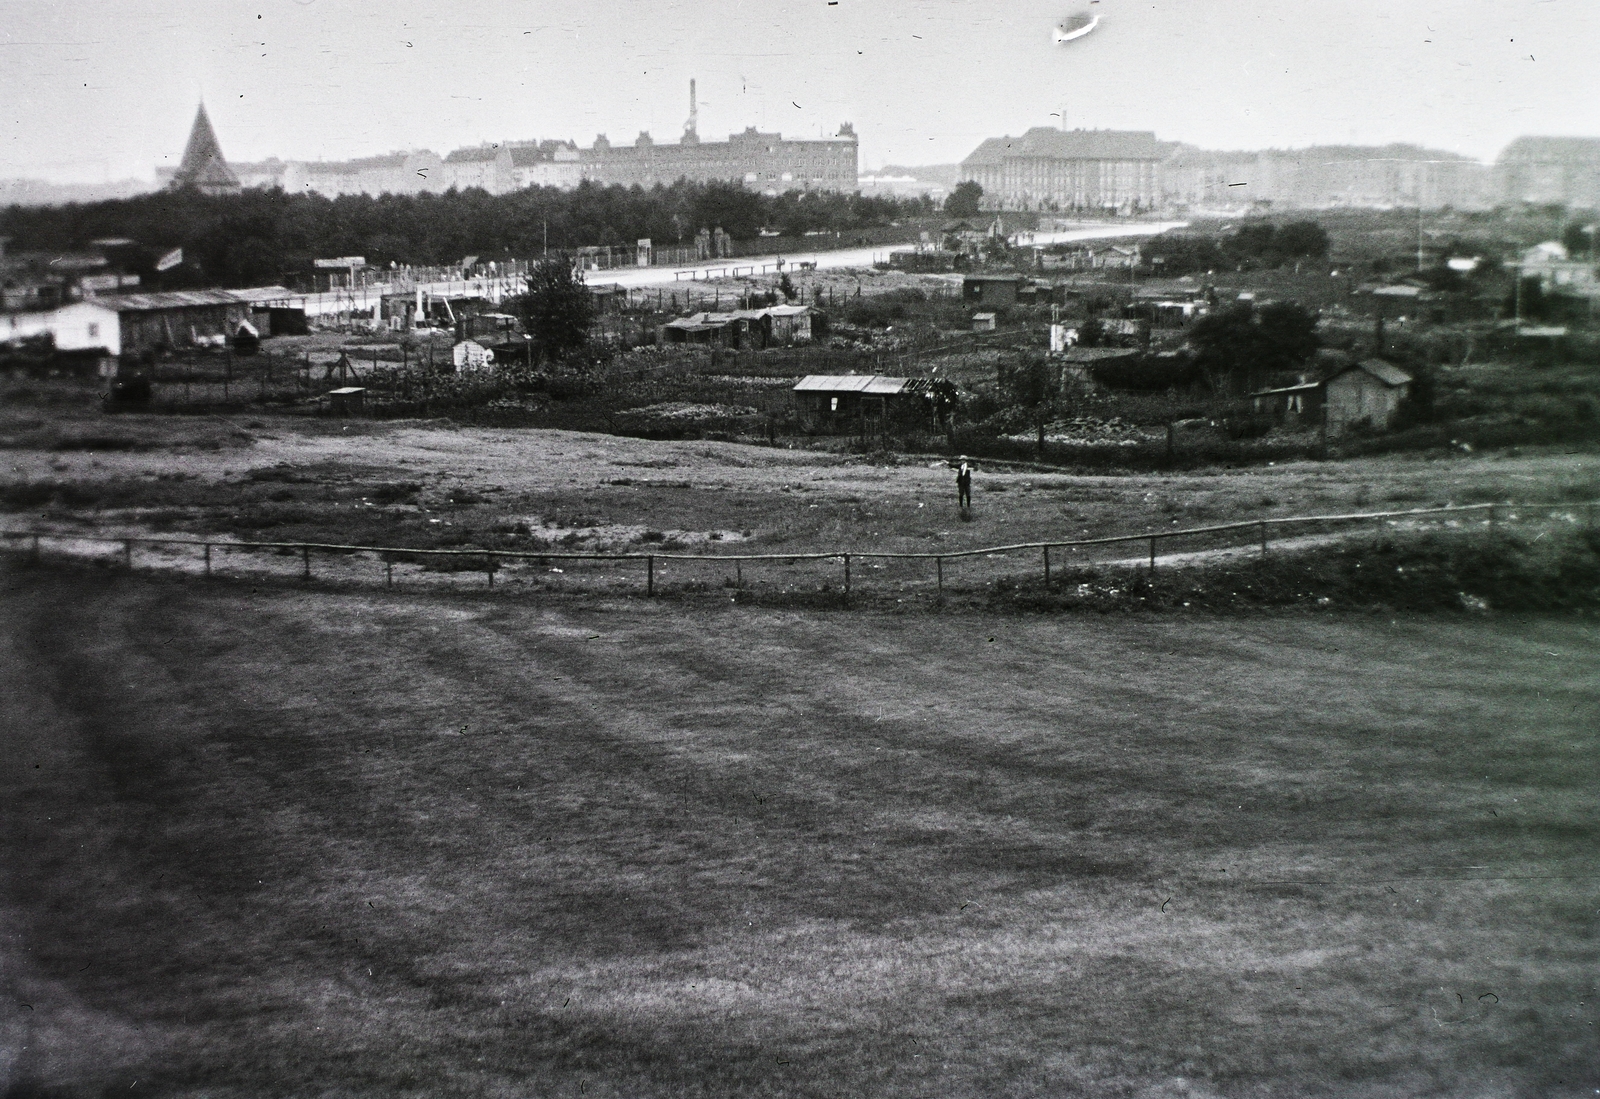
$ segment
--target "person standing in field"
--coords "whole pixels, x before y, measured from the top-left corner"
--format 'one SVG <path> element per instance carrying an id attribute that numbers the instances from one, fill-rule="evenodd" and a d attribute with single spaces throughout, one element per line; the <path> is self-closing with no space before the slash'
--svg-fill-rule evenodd
<path id="1" fill-rule="evenodd" d="M 971 503 L 971 487 L 972 471 L 966 457 L 962 455 L 957 470 L 958 505 L 964 511 L 970 509 Z"/>

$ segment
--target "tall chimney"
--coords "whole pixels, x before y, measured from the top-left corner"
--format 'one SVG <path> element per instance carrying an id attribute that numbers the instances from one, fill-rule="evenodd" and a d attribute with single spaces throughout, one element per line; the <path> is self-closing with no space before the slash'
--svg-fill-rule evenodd
<path id="1" fill-rule="evenodd" d="M 691 77 L 690 86 L 690 110 L 689 119 L 685 131 L 697 135 L 697 112 L 696 83 L 695 79 Z"/>

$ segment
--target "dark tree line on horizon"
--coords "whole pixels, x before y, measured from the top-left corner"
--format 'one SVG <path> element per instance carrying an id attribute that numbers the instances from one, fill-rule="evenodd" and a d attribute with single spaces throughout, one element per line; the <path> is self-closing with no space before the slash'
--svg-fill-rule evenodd
<path id="1" fill-rule="evenodd" d="M 444 265 L 468 256 L 522 259 L 589 246 L 629 246 L 646 237 L 659 246 L 691 246 L 698 230 L 720 227 L 738 241 L 753 238 L 763 229 L 792 237 L 815 231 L 847 233 L 935 212 L 927 198 L 902 200 L 829 192 L 764 196 L 734 184 L 681 182 L 649 188 L 584 184 L 570 191 L 538 187 L 495 196 L 479 189 L 433 194 L 329 197 L 254 189 L 228 196 L 207 196 L 193 190 L 155 192 L 126 199 L 47 207 L 0 208 L 0 231 L 14 251 L 76 251 L 103 237 L 137 241 L 135 272 L 148 275 L 156 256 L 176 247 L 185 250 L 183 266 L 163 273 L 158 285 L 167 288 L 208 285 L 241 286 L 274 283 L 311 270 L 313 258 L 361 254 L 374 265 Z"/>

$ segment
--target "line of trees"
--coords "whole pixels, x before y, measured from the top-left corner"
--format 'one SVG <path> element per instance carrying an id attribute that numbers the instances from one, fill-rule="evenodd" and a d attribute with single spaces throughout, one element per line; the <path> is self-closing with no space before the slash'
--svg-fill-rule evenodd
<path id="1" fill-rule="evenodd" d="M 98 238 L 130 238 L 142 246 L 134 272 L 149 275 L 155 257 L 175 247 L 184 248 L 184 267 L 164 273 L 161 285 L 170 288 L 204 285 L 240 286 L 279 282 L 292 273 L 306 271 L 317 256 L 361 255 L 374 264 L 434 265 L 455 262 L 470 254 L 524 258 L 585 246 L 628 245 L 647 237 L 661 245 L 691 244 L 699 229 L 719 226 L 736 239 L 754 238 L 762 228 L 792 235 L 815 231 L 845 233 L 935 212 L 931 201 L 829 193 L 794 193 L 773 197 L 750 192 L 735 184 L 681 182 L 649 189 L 584 184 L 575 189 L 532 188 L 493 197 L 480 189 L 433 194 L 329 197 L 255 189 L 228 196 L 207 196 L 194 191 L 161 191 L 120 200 L 49 207 L 0 208 L 0 236 L 10 237 L 13 250 L 68 251 L 82 249 Z"/>
<path id="2" fill-rule="evenodd" d="M 1274 268 L 1299 261 L 1325 259 L 1329 249 L 1329 235 L 1314 221 L 1295 221 L 1280 226 L 1270 222 L 1246 223 L 1230 234 L 1218 235 L 1167 233 L 1140 243 L 1141 251 L 1146 260 L 1157 263 L 1167 275 L 1178 275 L 1214 270 Z"/>

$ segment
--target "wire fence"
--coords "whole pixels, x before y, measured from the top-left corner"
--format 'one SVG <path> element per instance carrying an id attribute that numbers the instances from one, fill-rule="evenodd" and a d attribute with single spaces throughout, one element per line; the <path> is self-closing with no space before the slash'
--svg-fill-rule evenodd
<path id="1" fill-rule="evenodd" d="M 300 578 L 371 584 L 380 565 L 385 589 L 400 581 L 449 580 L 479 574 L 494 589 L 497 574 L 521 567 L 514 581 L 543 588 L 657 595 L 672 585 L 684 591 L 761 586 L 850 594 L 870 588 L 942 596 L 946 588 L 969 589 L 977 582 L 1037 577 L 1046 589 L 1073 569 L 1110 566 L 1149 571 L 1245 552 L 1265 558 L 1275 549 L 1301 549 L 1336 541 L 1366 529 L 1383 534 L 1476 526 L 1492 537 L 1503 525 L 1555 520 L 1573 527 L 1595 527 L 1598 502 L 1535 504 L 1489 503 L 1391 511 L 1271 518 L 1086 539 L 1064 539 L 934 551 L 838 550 L 770 553 L 638 551 L 616 552 L 502 548 L 412 548 L 309 542 L 242 542 L 219 538 L 173 538 L 138 535 L 105 536 L 36 529 L 0 531 L 4 547 L 37 562 L 47 550 L 62 557 L 118 562 L 129 571 L 138 565 L 193 575 L 293 574 L 281 566 L 240 564 L 265 557 L 291 558 Z M 1026 556 L 1038 562 L 1019 575 L 1014 565 Z"/>

